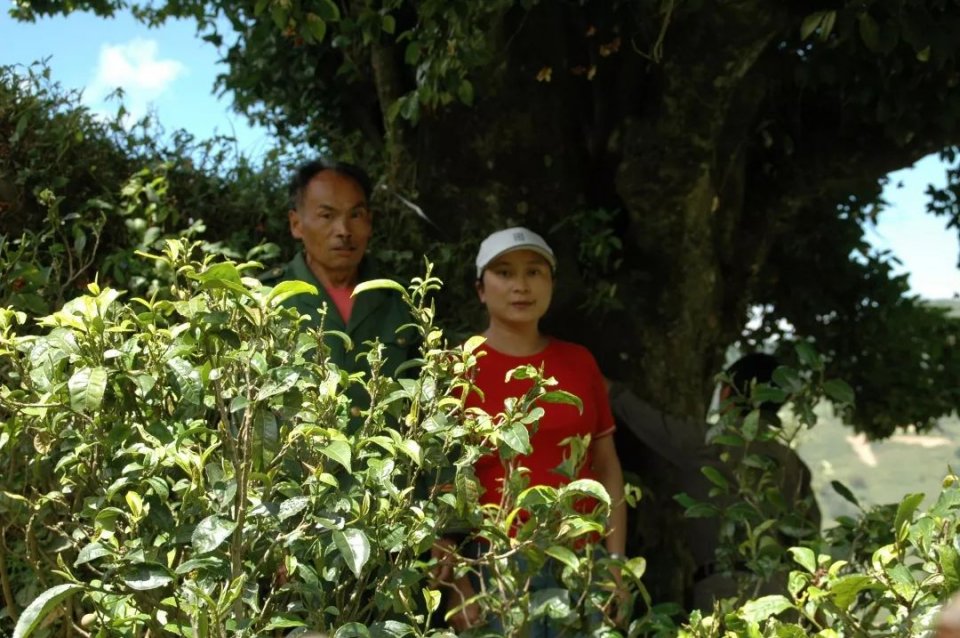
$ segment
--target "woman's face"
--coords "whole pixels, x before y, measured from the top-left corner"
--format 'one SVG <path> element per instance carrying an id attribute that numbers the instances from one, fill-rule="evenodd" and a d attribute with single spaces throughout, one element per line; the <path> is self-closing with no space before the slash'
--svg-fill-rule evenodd
<path id="1" fill-rule="evenodd" d="M 497 257 L 483 271 L 482 278 L 477 287 L 480 300 L 486 305 L 491 321 L 517 325 L 532 323 L 536 324 L 549 307 L 552 296 L 553 282 L 551 268 L 547 261 L 537 252 L 525 249 L 519 249 Z"/>

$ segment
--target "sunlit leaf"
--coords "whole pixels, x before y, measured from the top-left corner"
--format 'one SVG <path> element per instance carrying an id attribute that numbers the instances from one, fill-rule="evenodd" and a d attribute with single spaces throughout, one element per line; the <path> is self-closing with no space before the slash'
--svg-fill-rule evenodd
<path id="1" fill-rule="evenodd" d="M 342 466 L 348 473 L 352 472 L 351 460 L 352 456 L 351 448 L 348 442 L 336 440 L 318 449 L 322 454 Z"/>
<path id="2" fill-rule="evenodd" d="M 348 567 L 355 576 L 359 577 L 364 566 L 370 558 L 371 548 L 366 535 L 360 530 L 352 528 L 341 530 L 333 531 L 333 540 L 344 559 Z"/>
<path id="3" fill-rule="evenodd" d="M 785 597 L 781 595 L 769 595 L 753 600 L 751 600 L 744 604 L 740 611 L 740 616 L 749 622 L 760 622 L 765 620 L 770 617 L 789 609 L 795 609 L 794 605 Z"/>
<path id="4" fill-rule="evenodd" d="M 306 282 L 297 280 L 287 280 L 279 283 L 273 287 L 267 297 L 266 302 L 268 306 L 273 307 L 281 304 L 288 299 L 294 296 L 304 294 L 317 295 L 318 292 L 316 287 Z"/>
<path id="5" fill-rule="evenodd" d="M 191 542 L 196 552 L 200 554 L 207 553 L 215 550 L 232 534 L 236 527 L 236 522 L 224 520 L 215 515 L 211 515 L 201 521 L 194 530 L 191 537 Z"/>
<path id="6" fill-rule="evenodd" d="M 309 498 L 300 496 L 288 499 L 280 504 L 277 516 L 279 520 L 285 520 L 297 514 L 306 508 L 309 503 Z"/>
<path id="7" fill-rule="evenodd" d="M 75 593 L 84 589 L 84 585 L 70 583 L 55 586 L 45 591 L 32 601 L 22 612 L 14 629 L 13 638 L 27 638 L 38 628 L 49 614 L 61 603 Z"/>
<path id="8" fill-rule="evenodd" d="M 106 369 L 102 367 L 87 367 L 77 370 L 67 382 L 70 398 L 71 406 L 74 410 L 87 413 L 99 409 L 102 403 L 107 384 L 108 376 Z"/>
<path id="9" fill-rule="evenodd" d="M 390 290 L 398 292 L 402 294 L 407 292 L 405 287 L 398 282 L 391 279 L 374 279 L 362 282 L 355 287 L 351 296 L 355 297 L 360 293 L 372 290 Z"/>
<path id="10" fill-rule="evenodd" d="M 572 569 L 577 570 L 580 564 L 580 560 L 574 552 L 567 548 L 559 545 L 555 545 L 546 549 L 544 553 Z"/>
<path id="11" fill-rule="evenodd" d="M 812 574 L 816 572 L 817 568 L 817 563 L 816 556 L 812 549 L 801 547 L 793 547 L 788 550 L 792 555 L 795 562 Z"/>
<path id="12" fill-rule="evenodd" d="M 173 581 L 173 578 L 167 569 L 161 565 L 156 563 L 142 563 L 133 566 L 123 572 L 121 578 L 124 584 L 131 589 L 138 591 L 147 591 L 161 587 Z"/>
<path id="13" fill-rule="evenodd" d="M 513 451 L 518 454 L 528 454 L 532 451 L 530 446 L 529 433 L 526 427 L 520 423 L 515 423 L 504 429 L 500 434 L 501 440 Z"/>

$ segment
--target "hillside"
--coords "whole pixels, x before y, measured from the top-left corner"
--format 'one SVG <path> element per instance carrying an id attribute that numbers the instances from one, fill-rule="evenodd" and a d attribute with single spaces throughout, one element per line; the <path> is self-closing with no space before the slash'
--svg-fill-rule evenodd
<path id="1" fill-rule="evenodd" d="M 867 442 L 864 437 L 856 435 L 837 418 L 833 416 L 829 406 L 824 406 L 821 422 L 812 430 L 803 434 L 799 441 L 798 450 L 801 456 L 808 464 L 814 476 L 814 488 L 823 513 L 824 525 L 831 525 L 836 516 L 855 514 L 855 508 L 836 493 L 829 484 L 836 479 L 849 487 L 863 506 L 899 501 L 906 493 L 925 492 L 928 496 L 939 493 L 942 480 L 948 472 L 948 466 L 960 469 L 960 419 L 955 417 L 941 419 L 938 428 L 921 436 L 906 432 L 878 442 Z"/>

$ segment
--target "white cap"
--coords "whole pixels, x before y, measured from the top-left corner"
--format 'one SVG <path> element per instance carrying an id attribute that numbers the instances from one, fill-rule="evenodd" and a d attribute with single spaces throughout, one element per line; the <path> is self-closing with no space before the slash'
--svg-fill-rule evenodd
<path id="1" fill-rule="evenodd" d="M 514 227 L 495 232 L 490 235 L 481 243 L 476 259 L 477 279 L 481 278 L 484 269 L 495 259 L 504 254 L 515 250 L 524 249 L 531 250 L 543 256 L 549 264 L 552 270 L 556 270 L 556 258 L 551 248 L 540 235 L 526 228 L 520 227 Z"/>

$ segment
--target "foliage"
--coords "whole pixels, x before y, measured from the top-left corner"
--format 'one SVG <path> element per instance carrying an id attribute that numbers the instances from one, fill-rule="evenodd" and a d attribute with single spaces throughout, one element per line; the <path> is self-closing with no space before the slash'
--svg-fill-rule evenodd
<path id="1" fill-rule="evenodd" d="M 823 378 L 823 363 L 809 346 L 801 346 L 801 357 L 812 367 L 806 375 L 785 366 L 774 372 L 775 384 L 756 386 L 749 397 L 736 398 L 733 404 L 748 406 L 750 413 L 726 410 L 713 432 L 714 439 L 738 455 L 728 474 L 707 466 L 703 472 L 714 485 L 708 502 L 697 503 L 688 498 L 687 516 L 714 516 L 720 518 L 721 542 L 717 552 L 718 570 L 737 582 L 737 597 L 717 600 L 712 614 L 694 611 L 679 635 L 687 637 L 752 636 L 928 636 L 941 605 L 960 585 L 960 561 L 956 541 L 960 520 L 960 484 L 951 470 L 943 482 L 943 490 L 928 511 L 919 510 L 924 494 L 906 494 L 899 503 L 863 508 L 849 489 L 835 481 L 832 487 L 859 510 L 856 517 L 843 516 L 822 534 L 808 528 L 809 499 L 791 497 L 789 469 L 762 442 L 790 445 L 793 436 L 763 424 L 759 409 L 764 401 L 790 399 L 800 427 L 812 427 L 817 421 L 812 407 L 823 392 L 843 404 L 854 397 L 844 382 Z"/>
<path id="2" fill-rule="evenodd" d="M 121 105 L 114 118 L 98 118 L 80 103 L 80 96 L 50 81 L 48 67 L 36 65 L 28 68 L 0 67 L 0 156 L 0 275 L 11 284 L 0 291 L 0 301 L 37 314 L 46 314 L 85 289 L 96 273 L 102 282 L 140 293 L 154 291 L 166 283 L 168 276 L 134 255 L 135 251 L 152 249 L 166 238 L 203 236 L 208 218 L 216 219 L 218 239 L 204 243 L 204 251 L 240 257 L 252 250 L 263 259 L 277 253 L 275 246 L 256 247 L 265 240 L 289 240 L 284 217 L 273 213 L 282 197 L 279 155 L 267 156 L 259 168 L 233 152 L 229 138 L 199 141 L 180 131 L 168 139 L 149 117 L 132 123 Z"/>
<path id="3" fill-rule="evenodd" d="M 607 564 L 569 550 L 579 537 L 603 530 L 606 507 L 584 516 L 572 508 L 576 496 L 588 494 L 609 505 L 604 488 L 592 481 L 576 481 L 559 490 L 527 489 L 518 468 L 501 505 L 481 515 L 472 464 L 480 454 L 500 448 L 508 461 L 528 449 L 527 427 L 538 419 L 537 401 L 574 401 L 531 368 L 515 372 L 534 379 L 533 389 L 498 415 L 461 411 L 476 340 L 460 348 L 445 348 L 427 297 L 439 284 L 429 273 L 413 282 L 407 298 L 424 342 L 418 377 L 393 379 L 380 374 L 381 348 L 375 344 L 368 353 L 371 375 L 350 377 L 327 359 L 322 332 L 306 329 L 282 301 L 311 287 L 303 282 L 286 282 L 267 289 L 248 275 L 254 264 L 194 258 L 201 244 L 167 240 L 162 255 L 143 255 L 170 273 L 170 285 L 155 298 L 124 298 L 123 293 L 91 282 L 86 293 L 37 321 L 41 334 L 21 334 L 31 323 L 23 312 L 5 308 L 0 315 L 2 365 L 0 451 L 1 568 L 7 623 L 19 617 L 14 636 L 78 627 L 92 635 L 250 635 L 303 626 L 350 635 L 434 635 L 440 632 L 431 616 L 442 595 L 427 579 L 429 550 L 445 530 L 466 525 L 492 541 L 491 552 L 478 559 L 498 566 L 497 589 L 477 598 L 492 613 L 504 612 L 502 592 L 527 602 L 524 585 L 551 555 L 565 564 L 564 587 L 505 616 L 505 629 L 512 634 L 541 615 L 562 609 L 572 624 L 609 598 Z M 372 405 L 354 426 L 345 388 L 362 383 Z M 509 531 L 521 508 L 535 516 L 512 537 Z M 638 586 L 643 562 L 625 565 Z M 505 560 L 522 554 L 526 563 Z"/>
<path id="4" fill-rule="evenodd" d="M 960 516 L 960 493 L 955 475 L 951 474 L 944 481 L 944 488 L 936 502 L 927 511 L 917 511 L 923 495 L 909 494 L 899 504 L 879 507 L 863 512 L 860 521 L 846 520 L 828 532 L 820 548 L 794 547 L 789 550 L 795 566 L 789 574 L 787 594 L 772 594 L 748 601 L 741 606 L 707 615 L 695 612 L 680 635 L 685 637 L 754 636 L 814 636 L 832 637 L 884 635 L 897 636 L 929 636 L 938 612 L 946 599 L 960 586 L 956 541 Z"/>

